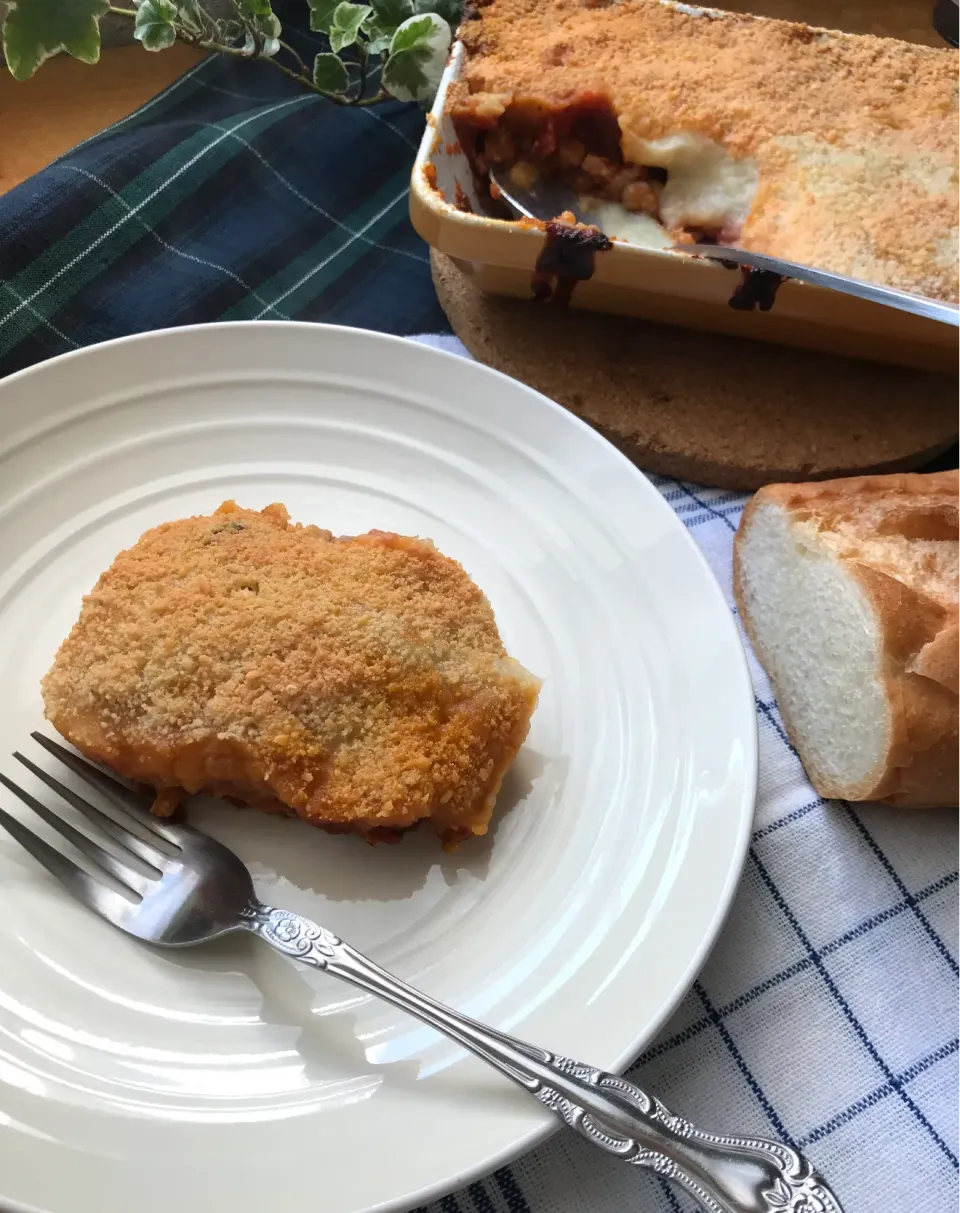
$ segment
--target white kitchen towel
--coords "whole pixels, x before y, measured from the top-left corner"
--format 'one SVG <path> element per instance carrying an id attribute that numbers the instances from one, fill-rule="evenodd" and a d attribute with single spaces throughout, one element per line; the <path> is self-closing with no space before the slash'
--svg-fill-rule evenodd
<path id="1" fill-rule="evenodd" d="M 688 997 L 629 1073 L 670 1108 L 708 1130 L 775 1137 L 802 1148 L 829 1179 L 846 1213 L 948 1213 L 958 1206 L 958 824 L 956 811 L 920 812 L 822 801 L 814 792 L 784 731 L 767 677 L 747 645 L 759 723 L 760 751 L 759 791 L 753 839 L 739 891 L 718 943 Z M 669 1183 L 608 1156 L 569 1132 L 562 1132 L 509 1167 L 429 1206 L 429 1213 L 684 1213 L 697 1207 Z M 732 539 L 747 496 L 653 476 L 653 482 L 698 543 L 734 610 L 731 586 Z M 469 356 L 454 336 L 418 337 L 425 344 Z"/>

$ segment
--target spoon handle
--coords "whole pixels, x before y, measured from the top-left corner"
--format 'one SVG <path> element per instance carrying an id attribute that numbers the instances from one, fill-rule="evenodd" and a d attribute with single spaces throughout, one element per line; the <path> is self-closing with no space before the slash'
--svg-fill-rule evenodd
<path id="1" fill-rule="evenodd" d="M 681 1186 L 708 1213 L 843 1213 L 837 1198 L 803 1155 L 786 1144 L 761 1138 L 718 1135 L 699 1130 L 628 1080 L 553 1053 L 490 1028 L 442 1004 L 396 978 L 325 929 L 296 914 L 255 903 L 243 914 L 241 925 L 287 956 L 326 972 L 395 1005 L 447 1036 L 521 1086 L 577 1133 L 595 1145 L 630 1164 L 648 1168 Z"/>
<path id="2" fill-rule="evenodd" d="M 867 282 L 762 254 L 726 246 L 693 244 L 675 246 L 671 251 L 727 262 L 733 262 L 746 267 L 775 273 L 783 277 L 827 288 L 941 322 L 956 327 L 960 327 L 960 310 L 957 306 L 884 286 Z"/>

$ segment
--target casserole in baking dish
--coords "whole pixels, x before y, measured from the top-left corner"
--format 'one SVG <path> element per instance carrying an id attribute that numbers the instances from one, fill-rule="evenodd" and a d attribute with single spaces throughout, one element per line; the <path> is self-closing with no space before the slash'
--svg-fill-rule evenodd
<path id="1" fill-rule="evenodd" d="M 490 193 L 485 174 L 492 167 L 521 187 L 540 177 L 557 176 L 583 197 L 603 200 L 607 233 L 628 238 L 594 257 L 592 277 L 577 284 L 573 304 L 921 366 L 955 366 L 956 329 L 793 281 L 782 285 L 770 310 L 741 312 L 727 306 L 740 274 L 667 249 L 686 240 L 728 243 L 943 300 L 957 299 L 957 226 L 956 55 L 952 51 L 653 0 L 600 4 L 586 0 L 493 0 L 464 21 L 414 172 L 411 213 L 422 235 L 497 293 L 527 294 L 545 235 L 533 225 L 516 223 Z"/>

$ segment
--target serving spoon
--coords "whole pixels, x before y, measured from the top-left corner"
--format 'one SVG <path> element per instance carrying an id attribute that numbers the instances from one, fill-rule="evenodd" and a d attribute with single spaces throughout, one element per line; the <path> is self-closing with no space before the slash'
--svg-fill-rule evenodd
<path id="1" fill-rule="evenodd" d="M 730 263 L 829 289 L 940 322 L 955 327 L 960 327 L 960 307 L 940 301 L 740 248 L 707 244 L 676 244 L 666 246 L 665 251 Z M 565 212 L 570 212 L 581 222 L 602 228 L 602 224 L 571 187 L 556 179 L 540 178 L 530 188 L 521 188 L 511 181 L 505 181 L 503 174 L 495 168 L 489 171 L 489 179 L 507 205 L 519 216 L 546 221 L 555 219 Z"/>

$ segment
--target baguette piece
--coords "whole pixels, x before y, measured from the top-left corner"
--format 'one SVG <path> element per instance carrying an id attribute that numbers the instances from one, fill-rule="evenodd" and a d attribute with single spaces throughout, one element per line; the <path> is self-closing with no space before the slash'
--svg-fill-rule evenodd
<path id="1" fill-rule="evenodd" d="M 734 545 L 734 593 L 744 626 L 773 685 L 785 727 L 816 790 L 824 797 L 880 801 L 908 807 L 954 806 L 958 798 L 958 471 L 872 476 L 813 483 L 769 485 L 758 492 L 745 509 Z"/>

